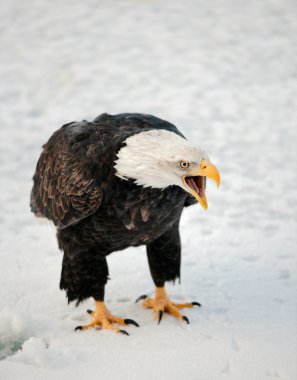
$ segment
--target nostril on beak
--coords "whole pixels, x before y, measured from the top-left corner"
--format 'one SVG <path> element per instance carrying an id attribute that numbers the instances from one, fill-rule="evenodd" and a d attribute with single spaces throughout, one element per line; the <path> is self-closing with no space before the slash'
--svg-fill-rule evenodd
<path id="1" fill-rule="evenodd" d="M 200 169 L 203 170 L 207 168 L 207 162 L 204 160 L 203 159 L 200 163 Z"/>

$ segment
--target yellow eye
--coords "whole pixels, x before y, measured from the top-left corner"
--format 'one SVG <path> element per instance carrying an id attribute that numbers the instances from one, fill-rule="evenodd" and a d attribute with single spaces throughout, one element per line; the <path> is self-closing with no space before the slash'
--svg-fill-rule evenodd
<path id="1" fill-rule="evenodd" d="M 189 166 L 189 162 L 183 161 L 180 162 L 180 167 L 183 169 L 187 169 Z"/>

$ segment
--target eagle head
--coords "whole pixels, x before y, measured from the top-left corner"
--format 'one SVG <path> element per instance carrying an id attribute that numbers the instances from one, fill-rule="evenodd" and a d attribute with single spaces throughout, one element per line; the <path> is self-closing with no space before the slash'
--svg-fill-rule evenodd
<path id="1" fill-rule="evenodd" d="M 220 180 L 220 176 L 218 171 L 215 166 L 211 163 L 208 156 L 205 151 L 192 145 L 189 141 L 175 133 L 167 130 L 155 129 L 141 132 L 127 138 L 124 142 L 124 146 L 118 151 L 115 165 L 116 175 L 124 180 L 133 179 L 136 184 L 145 187 L 159 188 L 162 189 L 173 185 L 177 185 L 195 197 L 204 209 L 208 208 L 207 198 L 205 192 L 206 178 L 213 179 L 219 188 Z"/>

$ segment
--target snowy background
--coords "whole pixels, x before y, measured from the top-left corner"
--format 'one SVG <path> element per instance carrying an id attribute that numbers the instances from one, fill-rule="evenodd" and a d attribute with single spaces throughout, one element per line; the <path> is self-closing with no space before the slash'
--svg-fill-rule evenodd
<path id="1" fill-rule="evenodd" d="M 219 379 L 292 380 L 297 378 L 297 238 L 296 166 L 297 110 L 297 5 L 296 0 L 160 0 L 84 1 L 48 0 L 1 0 L 0 34 L 1 48 L 0 73 L 1 246 L 0 257 L 0 359 L 0 379 L 190 379 L 213 380 Z M 32 175 L 43 144 L 58 127 L 73 120 L 92 119 L 102 112 L 117 113 L 126 111 L 151 113 L 177 125 L 190 141 L 205 148 L 221 172 L 222 184 L 219 191 L 209 182 L 208 193 L 209 209 L 206 213 L 198 205 L 184 211 L 181 227 L 183 250 L 182 283 L 167 288 L 173 300 L 197 300 L 204 306 L 186 311 L 190 325 L 166 315 L 158 326 L 152 317 L 152 313 L 133 301 L 141 294 L 154 292 L 143 247 L 113 254 L 109 259 L 111 279 L 106 290 L 106 301 L 113 314 L 137 320 L 142 327 L 128 326 L 129 337 L 105 331 L 92 330 L 74 333 L 73 328 L 90 320 L 85 309 L 94 307 L 91 299 L 77 308 L 67 305 L 65 294 L 58 289 L 62 255 L 57 246 L 54 227 L 50 224 L 40 225 L 28 209 Z"/>

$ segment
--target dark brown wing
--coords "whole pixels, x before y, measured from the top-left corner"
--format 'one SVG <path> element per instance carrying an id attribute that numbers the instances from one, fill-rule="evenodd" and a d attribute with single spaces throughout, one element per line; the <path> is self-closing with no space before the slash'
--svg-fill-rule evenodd
<path id="1" fill-rule="evenodd" d="M 89 170 L 93 163 L 88 161 L 87 156 L 83 156 L 72 147 L 79 144 L 88 147 L 93 146 L 87 142 L 90 134 L 87 126 L 83 129 L 80 124 L 80 137 L 72 144 L 66 129 L 71 127 L 66 126 L 57 131 L 44 146 L 36 168 L 36 172 L 33 178 L 34 184 L 31 195 L 31 209 L 36 215 L 45 217 L 53 221 L 56 226 L 63 228 L 76 223 L 94 213 L 100 206 L 103 196 L 103 192 L 93 174 L 95 170 Z"/>

